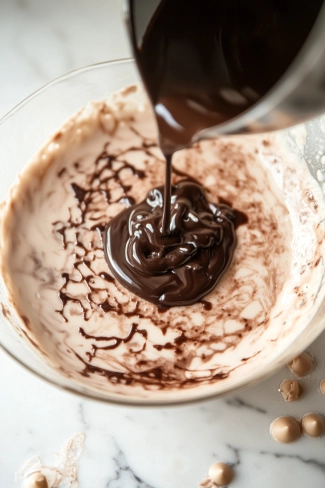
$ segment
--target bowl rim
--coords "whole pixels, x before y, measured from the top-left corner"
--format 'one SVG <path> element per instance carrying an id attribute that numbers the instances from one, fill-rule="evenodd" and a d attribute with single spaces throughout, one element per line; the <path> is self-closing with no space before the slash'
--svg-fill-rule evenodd
<path id="1" fill-rule="evenodd" d="M 136 64 L 133 57 L 126 57 L 124 58 L 119 58 L 108 61 L 104 61 L 92 64 L 77 68 L 55 78 L 34 91 L 22 100 L 0 118 L 0 124 L 2 124 L 5 120 L 13 115 L 26 104 L 30 101 L 35 97 L 45 91 L 52 86 L 58 83 L 85 72 L 90 71 L 97 68 L 105 67 L 108 65 L 116 65 L 129 63 Z"/>

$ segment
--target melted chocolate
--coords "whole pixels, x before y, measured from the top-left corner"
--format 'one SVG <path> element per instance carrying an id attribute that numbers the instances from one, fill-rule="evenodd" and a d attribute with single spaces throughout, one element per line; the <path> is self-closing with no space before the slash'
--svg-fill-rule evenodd
<path id="1" fill-rule="evenodd" d="M 163 186 L 150 191 L 146 199 L 142 202 L 125 210 L 111 221 L 107 229 L 105 247 L 110 268 L 115 277 L 127 288 L 139 296 L 158 305 L 166 306 L 187 305 L 195 302 L 212 290 L 230 264 L 236 244 L 236 239 L 234 223 L 236 217 L 234 211 L 224 204 L 216 205 L 208 203 L 203 189 L 195 183 L 184 181 L 172 187 L 171 203 L 170 233 L 166 234 L 162 232 L 163 210 Z"/>
<path id="2" fill-rule="evenodd" d="M 155 111 L 159 132 L 160 146 L 166 158 L 166 172 L 164 189 L 157 188 L 152 190 L 145 201 L 118 215 L 108 226 L 106 236 L 106 253 L 107 261 L 116 278 L 127 288 L 142 298 L 164 306 L 187 305 L 194 303 L 211 291 L 229 266 L 236 243 L 233 225 L 234 213 L 226 206 L 215 208 L 207 203 L 202 190 L 190 183 L 180 185 L 172 192 L 171 184 L 172 156 L 174 152 L 189 145 L 198 132 L 227 121 L 251 107 L 277 82 L 294 59 L 309 33 L 322 4 L 322 0 L 317 0 L 311 5 L 308 1 L 276 0 L 253 1 L 249 0 L 162 0 L 141 37 L 137 31 L 137 14 L 144 6 L 143 2 L 129 0 L 132 40 L 136 58 Z M 247 217 L 238 213 L 236 224 L 246 224 Z"/>

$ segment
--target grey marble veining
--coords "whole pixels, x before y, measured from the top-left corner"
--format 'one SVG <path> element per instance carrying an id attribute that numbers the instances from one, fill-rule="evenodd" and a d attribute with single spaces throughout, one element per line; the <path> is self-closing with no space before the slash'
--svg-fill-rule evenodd
<path id="1" fill-rule="evenodd" d="M 56 389 L 28 373 L 0 351 L 1 390 L 0 405 L 0 487 L 9 488 L 15 485 L 15 475 L 28 459 L 36 455 L 51 466 L 56 462 L 56 454 L 73 434 L 84 432 L 86 436 L 85 445 L 79 464 L 80 488 L 194 488 L 206 476 L 210 464 L 217 461 L 228 462 L 234 466 L 236 476 L 231 486 L 235 488 L 307 488 L 323 488 L 325 484 L 325 437 L 315 440 L 303 437 L 297 442 L 289 445 L 278 445 L 269 435 L 269 425 L 278 415 L 292 415 L 298 418 L 312 410 L 325 415 L 325 396 L 319 392 L 319 382 L 325 375 L 325 333 L 308 349 L 315 357 L 318 366 L 309 378 L 302 380 L 305 393 L 299 402 L 287 405 L 277 391 L 281 381 L 292 376 L 288 369 L 284 369 L 263 383 L 230 397 L 194 405 L 161 409 L 146 409 L 117 407 L 84 400 Z M 127 56 L 129 52 L 120 17 L 120 5 L 118 0 L 69 0 L 54 2 L 47 0 L 0 0 L 0 116 L 4 114 L 23 98 L 50 80 L 70 70 L 100 61 Z"/>

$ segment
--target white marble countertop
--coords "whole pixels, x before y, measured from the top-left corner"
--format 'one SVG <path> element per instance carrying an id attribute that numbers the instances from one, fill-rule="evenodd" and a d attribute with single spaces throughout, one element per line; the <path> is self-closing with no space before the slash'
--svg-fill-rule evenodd
<path id="1" fill-rule="evenodd" d="M 0 487 L 7 488 L 20 485 L 14 476 L 29 458 L 39 455 L 44 463 L 53 464 L 57 462 L 55 455 L 75 433 L 84 432 L 86 436 L 85 447 L 79 462 L 79 482 L 81 488 L 193 488 L 206 476 L 210 464 L 218 460 L 235 464 L 236 477 L 231 486 L 235 488 L 269 488 L 273 487 L 320 488 L 325 487 L 325 437 L 314 440 L 304 437 L 291 445 L 279 445 L 269 436 L 269 425 L 278 415 L 293 415 L 299 417 L 312 410 L 325 415 L 325 397 L 318 389 L 319 382 L 325 375 L 325 333 L 308 349 L 315 357 L 317 366 L 311 377 L 302 381 L 306 393 L 296 404 L 285 404 L 277 390 L 282 379 L 292 377 L 286 368 L 264 383 L 231 397 L 193 406 L 159 409 L 122 408 L 88 401 L 60 391 L 28 373 L 0 351 L 1 390 L 0 411 Z M 0 117 L 26 96 L 50 80 L 70 70 L 100 61 L 128 56 L 129 52 L 121 20 L 118 0 L 63 0 L 56 2 L 49 0 L 0 0 Z"/>

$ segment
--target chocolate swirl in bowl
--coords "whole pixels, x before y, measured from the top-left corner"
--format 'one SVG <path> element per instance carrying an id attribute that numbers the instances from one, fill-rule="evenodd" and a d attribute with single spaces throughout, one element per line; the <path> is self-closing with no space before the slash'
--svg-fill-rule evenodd
<path id="1" fill-rule="evenodd" d="M 135 294 L 160 306 L 179 306 L 194 303 L 211 291 L 229 266 L 236 244 L 235 225 L 235 212 L 225 204 L 214 205 L 208 202 L 203 188 L 194 182 L 182 181 L 172 187 L 171 202 L 170 232 L 166 235 L 158 231 L 162 228 L 163 210 L 163 186 L 151 190 L 144 201 L 125 210 L 110 222 L 106 235 L 105 249 L 109 257 L 107 260 L 111 270 L 123 285 Z"/>

